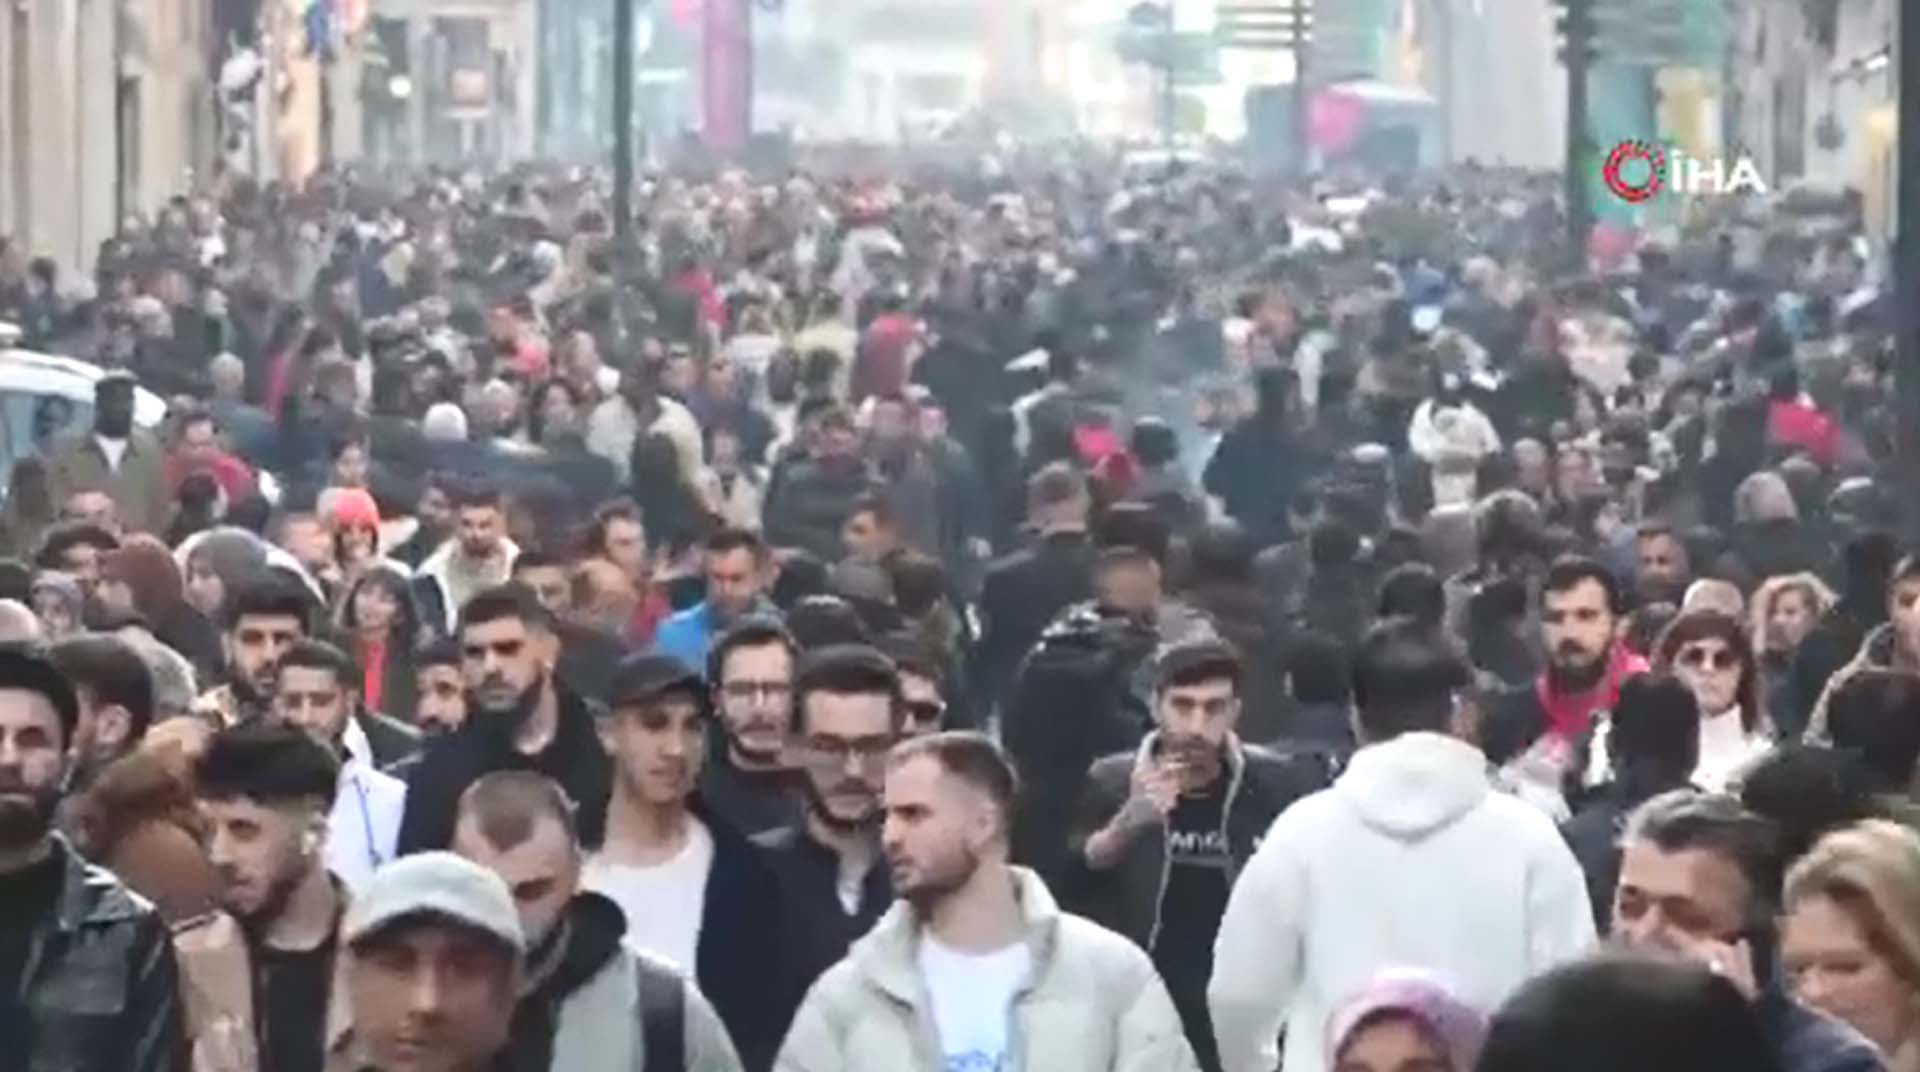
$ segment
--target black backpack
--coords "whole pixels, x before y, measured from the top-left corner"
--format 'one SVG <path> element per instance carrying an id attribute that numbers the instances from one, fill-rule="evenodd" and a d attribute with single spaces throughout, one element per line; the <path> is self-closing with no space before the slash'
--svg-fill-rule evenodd
<path id="1" fill-rule="evenodd" d="M 636 957 L 636 963 L 642 1046 L 642 1072 L 684 1072 L 686 1065 L 685 1040 L 685 981 L 678 973 L 645 957 Z"/>

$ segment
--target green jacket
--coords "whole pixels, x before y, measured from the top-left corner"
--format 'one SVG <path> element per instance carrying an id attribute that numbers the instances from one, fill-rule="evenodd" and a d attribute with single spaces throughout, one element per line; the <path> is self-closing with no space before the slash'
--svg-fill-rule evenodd
<path id="1" fill-rule="evenodd" d="M 72 495 L 86 491 L 104 491 L 118 504 L 120 518 L 126 530 L 159 534 L 168 522 L 173 493 L 166 483 L 163 448 L 150 433 L 137 429 L 130 432 L 127 449 L 117 471 L 110 468 L 106 456 L 92 433 L 57 444 L 48 458 L 49 481 L 56 509 L 63 507 Z"/>

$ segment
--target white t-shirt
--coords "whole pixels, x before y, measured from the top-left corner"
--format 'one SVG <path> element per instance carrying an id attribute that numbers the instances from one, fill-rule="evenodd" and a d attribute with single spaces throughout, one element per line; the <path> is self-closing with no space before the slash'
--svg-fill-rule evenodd
<path id="1" fill-rule="evenodd" d="M 611 899 L 621 908 L 627 919 L 626 944 L 669 960 L 688 974 L 695 972 L 706 886 L 714 855 L 714 843 L 704 824 L 689 817 L 687 839 L 679 853 L 660 864 L 644 867 L 610 864 L 597 855 L 587 862 L 582 885 Z"/>
<path id="2" fill-rule="evenodd" d="M 1010 1052 L 1011 1007 L 1015 994 L 1028 979 L 1032 965 L 1030 948 L 1021 942 L 987 955 L 974 955 L 955 951 L 923 933 L 917 952 L 918 966 L 930 996 L 933 1016 L 943 1056 L 944 1072 L 1013 1072 L 1018 1056 Z"/>

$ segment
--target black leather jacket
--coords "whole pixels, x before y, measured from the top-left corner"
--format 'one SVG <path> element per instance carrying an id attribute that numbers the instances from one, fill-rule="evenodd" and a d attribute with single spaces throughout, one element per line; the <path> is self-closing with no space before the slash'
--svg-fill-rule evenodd
<path id="1" fill-rule="evenodd" d="M 62 839 L 55 839 L 63 874 L 55 912 L 34 930 L 20 993 L 29 1029 L 23 1065 L 12 1064 L 23 1055 L 7 1040 L 8 1059 L 0 1063 L 34 1072 L 185 1072 L 190 1064 L 179 996 L 179 976 L 168 929 L 153 908 L 108 872 L 85 861 Z"/>

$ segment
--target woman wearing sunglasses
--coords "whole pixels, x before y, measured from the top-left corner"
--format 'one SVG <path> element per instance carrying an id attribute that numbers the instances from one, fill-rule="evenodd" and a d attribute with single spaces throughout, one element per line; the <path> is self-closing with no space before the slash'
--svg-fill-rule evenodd
<path id="1" fill-rule="evenodd" d="M 1772 749 L 1776 736 L 1764 710 L 1759 666 L 1746 631 L 1738 620 L 1717 610 L 1684 611 L 1667 629 L 1657 646 L 1655 668 L 1671 672 L 1691 688 L 1698 703 L 1700 718 L 1700 757 L 1691 782 L 1709 793 L 1725 791 L 1736 785 L 1739 775 L 1753 762 Z"/>

